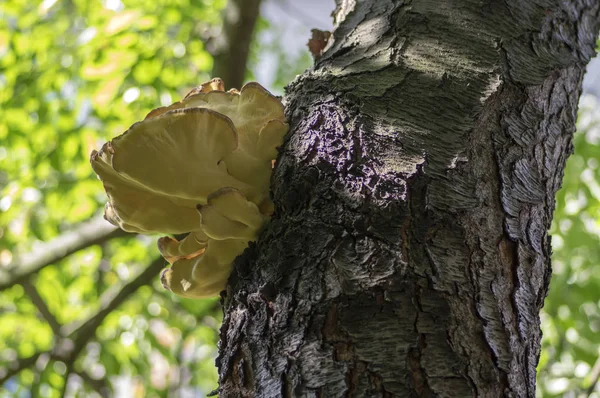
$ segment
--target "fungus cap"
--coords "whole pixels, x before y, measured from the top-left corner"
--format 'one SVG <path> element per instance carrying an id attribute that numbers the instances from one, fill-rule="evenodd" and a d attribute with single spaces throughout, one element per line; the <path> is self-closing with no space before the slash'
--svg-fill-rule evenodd
<path id="1" fill-rule="evenodd" d="M 244 239 L 248 241 L 256 239 L 261 228 L 267 222 L 268 218 L 261 213 L 257 205 L 247 200 L 240 191 L 232 188 L 224 188 L 214 193 L 209 196 L 207 205 L 199 206 L 198 209 L 201 215 L 201 228 L 209 238 L 218 240 L 233 239 Z"/>
<path id="2" fill-rule="evenodd" d="M 159 251 L 166 261 L 172 264 L 176 261 L 183 258 L 193 258 L 203 253 L 208 243 L 209 239 L 203 231 L 199 230 L 190 233 L 180 241 L 170 237 L 160 237 L 157 243 Z"/>
<path id="3" fill-rule="evenodd" d="M 247 241 L 230 239 L 228 240 L 210 240 L 204 253 L 190 259 L 181 259 L 175 262 L 171 267 L 164 270 L 161 275 L 161 282 L 165 288 L 183 297 L 194 298 L 212 297 L 219 294 L 225 287 L 231 271 L 233 260 L 244 251 L 247 246 Z"/>
<path id="4" fill-rule="evenodd" d="M 104 184 L 110 204 L 107 208 L 107 219 L 122 228 L 132 232 L 185 233 L 199 228 L 199 218 L 195 209 L 198 204 L 204 204 L 210 194 L 224 187 L 233 187 L 260 202 L 268 194 L 231 176 L 223 160 L 226 154 L 231 153 L 237 147 L 237 132 L 229 119 L 213 111 L 199 108 L 191 108 L 168 112 L 158 117 L 134 124 L 126 133 L 105 144 L 99 152 L 92 152 L 91 159 L 92 166 Z"/>
<path id="5" fill-rule="evenodd" d="M 183 206 L 174 202 L 173 197 L 153 191 L 144 185 L 132 180 L 117 172 L 112 166 L 112 156 L 113 150 L 111 145 L 107 142 L 99 152 L 93 151 L 91 157 L 91 163 L 94 170 L 101 179 L 110 201 L 105 205 L 105 218 L 114 225 L 119 227 L 128 232 L 147 233 L 184 233 L 198 228 L 200 220 L 195 209 L 196 202 L 192 202 L 187 206 Z"/>
<path id="6" fill-rule="evenodd" d="M 235 151 L 230 154 L 225 161 L 229 171 L 234 177 L 250 184 L 256 183 L 256 180 L 261 180 L 261 185 L 264 186 L 265 175 L 270 178 L 269 163 L 277 157 L 276 147 L 280 145 L 284 136 L 287 132 L 288 126 L 285 121 L 284 108 L 279 99 L 271 94 L 258 83 L 248 83 L 238 92 L 208 91 L 195 89 L 182 100 L 166 107 L 156 109 L 148 114 L 147 118 L 154 118 L 171 111 L 181 109 L 187 109 L 196 107 L 213 110 L 229 118 L 233 123 L 238 134 L 238 145 Z M 265 178 L 268 186 L 269 178 Z"/>

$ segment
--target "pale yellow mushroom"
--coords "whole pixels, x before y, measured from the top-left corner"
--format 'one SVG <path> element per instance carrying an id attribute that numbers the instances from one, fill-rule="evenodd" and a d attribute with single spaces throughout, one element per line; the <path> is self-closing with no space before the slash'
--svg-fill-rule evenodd
<path id="1" fill-rule="evenodd" d="M 162 255 L 172 265 L 161 276 L 164 286 L 183 297 L 209 297 L 217 294 L 224 288 L 230 273 L 233 260 L 244 251 L 250 241 L 256 240 L 260 231 L 268 221 L 275 207 L 269 197 L 269 186 L 274 161 L 287 129 L 282 102 L 257 83 L 249 83 L 239 91 L 232 89 L 225 93 L 222 79 L 214 79 L 192 90 L 182 101 L 151 111 L 144 120 L 133 125 L 123 134 L 92 153 L 91 164 L 103 183 L 109 199 L 105 209 L 105 219 L 127 231 L 145 233 L 158 232 L 176 234 L 189 233 L 181 241 L 168 237 L 159 238 L 158 245 Z"/>
<path id="2" fill-rule="evenodd" d="M 127 132 L 104 145 L 100 152 L 94 151 L 91 156 L 92 166 L 103 182 L 110 199 L 110 209 L 117 217 L 106 217 L 112 221 L 118 220 L 117 225 L 126 230 L 140 232 L 185 233 L 199 228 L 199 218 L 195 210 L 197 205 L 206 203 L 208 195 L 224 187 L 235 187 L 251 198 L 262 201 L 269 193 L 240 181 L 229 174 L 223 161 L 223 157 L 234 150 L 237 144 L 235 128 L 229 119 L 213 111 L 196 108 L 190 108 L 171 112 L 133 125 Z M 192 161 L 195 167 L 189 166 Z"/>
<path id="3" fill-rule="evenodd" d="M 224 83 L 222 79 L 218 78 L 217 77 L 194 88 L 189 92 L 186 95 L 182 101 L 179 101 L 169 106 L 161 107 L 155 109 L 151 111 L 147 114 L 145 119 L 156 117 L 161 115 L 171 110 L 180 109 L 184 108 L 189 107 L 184 105 L 187 98 L 201 93 L 207 93 L 213 91 L 224 91 Z"/>
<path id="4" fill-rule="evenodd" d="M 223 80 L 219 78 L 213 78 L 213 79 L 200 85 L 196 87 L 186 94 L 185 98 L 200 93 L 205 93 L 213 91 L 224 91 L 225 88 Z"/>
<path id="5" fill-rule="evenodd" d="M 210 240 L 204 253 L 190 259 L 182 259 L 175 262 L 171 267 L 164 270 L 161 276 L 161 280 L 164 287 L 183 297 L 194 298 L 212 297 L 219 294 L 225 287 L 231 271 L 233 260 L 244 251 L 247 246 L 247 241 L 230 239 L 231 240 Z"/>
<path id="6" fill-rule="evenodd" d="M 257 205 L 247 200 L 238 190 L 231 188 L 224 188 L 209 196 L 207 205 L 199 206 L 198 209 L 201 215 L 201 228 L 209 238 L 218 240 L 233 239 L 242 239 L 248 241 L 255 240 L 258 236 L 259 230 L 268 222 L 268 217 L 261 214 Z"/>
<path id="7" fill-rule="evenodd" d="M 127 132 L 112 141 L 113 152 L 112 165 L 115 171 L 126 178 L 138 182 L 153 191 L 173 197 L 175 202 L 182 205 L 190 205 L 196 203 L 205 203 L 209 194 L 223 187 L 234 187 L 251 197 L 257 193 L 255 188 L 238 180 L 229 174 L 223 161 L 224 157 L 235 150 L 237 146 L 237 134 L 235 128 L 229 119 L 216 112 L 201 108 L 189 108 L 169 112 L 163 115 L 134 124 Z"/>
<path id="8" fill-rule="evenodd" d="M 143 185 L 127 178 L 113 169 L 112 164 L 112 146 L 107 143 L 99 152 L 93 151 L 91 157 L 91 164 L 96 173 L 100 176 L 110 200 L 105 207 L 105 218 L 110 222 L 128 232 L 149 233 L 172 233 L 176 234 L 188 232 L 199 228 L 200 219 L 196 210 L 197 201 L 192 202 L 187 206 L 176 204 L 171 196 L 152 191 Z"/>
<path id="9" fill-rule="evenodd" d="M 158 240 L 157 245 L 162 256 L 171 264 L 180 259 L 185 258 L 193 258 L 203 253 L 208 243 L 209 238 L 203 231 L 200 230 L 189 233 L 183 240 L 179 241 L 170 237 L 163 237 Z"/>
<path id="10" fill-rule="evenodd" d="M 288 125 L 280 120 L 275 119 L 269 121 L 262 126 L 258 134 L 255 142 L 244 136 L 240 136 L 238 148 L 233 152 L 225 157 L 225 161 L 229 173 L 244 182 L 257 187 L 263 190 L 268 190 L 270 185 L 271 170 L 273 166 L 272 162 L 277 156 L 277 147 L 281 145 L 283 138 L 288 130 Z"/>
<path id="11" fill-rule="evenodd" d="M 277 146 L 281 145 L 283 137 L 287 132 L 288 126 L 285 122 L 284 109 L 279 99 L 271 94 L 258 83 L 248 83 L 238 92 L 234 91 L 224 92 L 219 88 L 213 89 L 216 85 L 204 84 L 200 87 L 209 87 L 202 90 L 191 91 L 186 98 L 167 107 L 159 108 L 151 112 L 146 118 L 153 118 L 173 110 L 193 108 L 198 107 L 215 111 L 229 118 L 233 123 L 238 134 L 238 147 L 224 158 L 230 174 L 245 183 L 258 187 L 262 190 L 268 190 L 271 172 L 271 161 L 277 157 Z M 251 198 L 257 205 L 265 198 Z"/>
<path id="12" fill-rule="evenodd" d="M 262 128 L 259 134 L 258 142 L 256 148 L 258 157 L 269 160 L 276 159 L 278 153 L 277 149 L 282 143 L 284 137 L 288 130 L 288 124 L 279 119 L 273 119 L 266 123 Z"/>
<path id="13" fill-rule="evenodd" d="M 239 92 L 231 90 L 227 92 L 220 90 L 191 91 L 184 99 L 169 106 L 158 108 L 149 113 L 146 118 L 153 118 L 173 110 L 199 107 L 215 111 L 229 118 L 235 126 L 240 136 L 244 135 L 250 137 L 252 142 L 257 143 L 259 133 L 264 124 L 271 120 L 278 120 L 285 122 L 284 108 L 279 99 L 271 94 L 258 83 L 247 83 Z"/>

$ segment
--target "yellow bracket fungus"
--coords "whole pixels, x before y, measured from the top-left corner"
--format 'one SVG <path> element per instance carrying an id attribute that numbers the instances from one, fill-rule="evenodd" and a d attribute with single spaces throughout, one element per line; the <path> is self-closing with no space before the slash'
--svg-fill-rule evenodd
<path id="1" fill-rule="evenodd" d="M 164 270 L 161 279 L 166 288 L 181 296 L 195 298 L 215 296 L 224 288 L 232 268 L 233 260 L 244 251 L 250 241 L 256 240 L 260 231 L 268 221 L 273 209 L 269 189 L 273 163 L 288 127 L 281 102 L 257 83 L 248 83 L 240 90 L 225 91 L 222 79 L 214 79 L 192 90 L 182 101 L 151 111 L 143 121 L 134 124 L 124 133 L 90 154 L 92 167 L 102 181 L 109 199 L 105 209 L 105 219 L 128 232 L 187 234 L 181 241 L 168 237 L 159 238 L 158 248 L 171 267 Z"/>

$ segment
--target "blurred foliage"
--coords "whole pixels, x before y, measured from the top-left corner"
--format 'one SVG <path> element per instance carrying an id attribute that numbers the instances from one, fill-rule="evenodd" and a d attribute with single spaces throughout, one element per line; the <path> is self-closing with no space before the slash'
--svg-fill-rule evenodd
<path id="1" fill-rule="evenodd" d="M 47 0 L 40 2 L 12 0 L 0 2 L 0 268 L 77 224 L 100 214 L 106 199 L 102 186 L 90 168 L 88 158 L 91 151 L 122 132 L 156 106 L 169 104 L 184 95 L 188 89 L 209 78 L 213 59 L 204 47 L 208 32 L 220 23 L 220 12 L 226 0 L 165 0 L 150 2 L 139 0 Z M 124 396 L 148 397 L 183 394 L 203 395 L 217 387 L 214 361 L 220 312 L 216 300 L 195 301 L 181 300 L 165 291 L 155 276 L 151 284 L 144 286 L 107 316 L 73 364 L 61 361 L 51 355 L 41 355 L 33 366 L 19 373 L 0 388 L 0 396 L 31 396 L 58 397 L 65 393 L 65 374 L 72 372 L 66 395 L 94 396 L 93 381 L 105 383 Z M 116 239 L 102 245 L 88 248 L 42 270 L 33 281 L 33 285 L 58 323 L 67 331 L 98 312 L 101 297 L 109 296 L 151 263 L 158 255 L 154 238 L 138 236 Z M 0 293 L 0 379 L 10 362 L 52 349 L 59 340 L 21 284 Z"/>
<path id="2" fill-rule="evenodd" d="M 551 231 L 553 250 L 553 274 L 549 292 L 542 314 L 543 346 L 539 365 L 538 388 L 540 395 L 544 397 L 562 396 L 575 397 L 600 397 L 600 385 L 595 386 L 595 392 L 590 396 L 588 391 L 592 386 L 594 365 L 600 373 L 600 179 L 600 101 L 592 95 L 585 95 L 581 97 L 577 129 L 574 140 L 575 152 L 568 160 L 562 188 L 557 194 L 555 217 Z"/>
<path id="3" fill-rule="evenodd" d="M 79 223 L 101 213 L 106 196 L 88 164 L 89 153 L 121 132 L 156 106 L 169 104 L 184 95 L 190 87 L 208 79 L 213 62 L 203 43 L 217 30 L 225 0 L 163 0 L 152 2 L 137 0 L 46 0 L 39 2 L 11 0 L 0 2 L 0 268 Z M 48 354 L 59 340 L 25 286 L 18 284 L 0 293 L 0 380 L 10 362 L 47 352 L 0 387 L 0 396 L 92 396 L 104 384 L 111 387 L 115 395 L 138 397 L 173 396 L 202 396 L 216 387 L 215 355 L 221 314 L 216 300 L 185 300 L 164 292 L 156 276 L 108 314 L 75 361 L 69 364 Z M 584 394 L 592 383 L 591 372 L 600 355 L 600 130 L 600 103 L 592 97 L 583 98 L 575 142 L 576 154 L 569 159 L 562 190 L 558 194 L 553 230 L 554 274 L 542 316 L 544 335 L 539 371 L 539 394 L 543 397 Z M 85 249 L 43 269 L 31 282 L 57 322 L 67 331 L 96 314 L 103 301 L 156 259 L 155 237 L 129 236 Z M 281 93 L 281 87 L 312 63 L 307 52 L 286 56 L 279 29 L 262 20 L 258 31 L 274 31 L 261 46 L 254 45 L 250 62 L 255 65 L 268 58 L 272 68 L 270 88 Z M 72 374 L 66 386 L 66 373 Z"/>

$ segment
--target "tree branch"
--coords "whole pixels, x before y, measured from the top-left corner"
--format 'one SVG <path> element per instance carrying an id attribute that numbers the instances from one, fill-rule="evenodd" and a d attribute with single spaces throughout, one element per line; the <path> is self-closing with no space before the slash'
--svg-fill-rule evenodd
<path id="1" fill-rule="evenodd" d="M 227 87 L 241 88 L 244 81 L 249 52 L 254 30 L 259 13 L 261 0 L 229 0 L 223 14 L 223 24 L 220 36 L 214 38 L 214 49 L 212 53 L 214 61 L 212 72 L 213 77 L 219 77 L 223 79 Z"/>
<path id="2" fill-rule="evenodd" d="M 48 307 L 36 288 L 31 281 L 25 280 L 20 284 L 23 286 L 24 290 L 43 317 L 47 322 L 56 336 L 60 336 L 61 330 L 61 325 L 50 311 Z"/>
<path id="3" fill-rule="evenodd" d="M 0 386 L 22 370 L 33 365 L 42 354 L 49 353 L 51 358 L 61 360 L 68 364 L 74 361 L 90 339 L 95 336 L 95 332 L 107 315 L 120 305 L 140 287 L 150 283 L 159 273 L 164 266 L 165 262 L 161 257 L 156 259 L 145 269 L 140 274 L 133 278 L 127 283 L 116 293 L 110 290 L 105 293 L 100 299 L 100 306 L 99 310 L 85 321 L 81 323 L 74 323 L 61 328 L 62 333 L 56 336 L 65 335 L 66 337 L 58 341 L 50 352 L 39 352 L 27 358 L 15 360 L 8 367 L 5 374 L 0 369 Z"/>
<path id="4" fill-rule="evenodd" d="M 119 306 L 140 287 L 151 283 L 152 281 L 160 272 L 165 266 L 165 260 L 161 257 L 154 259 L 148 267 L 122 287 L 116 294 L 112 290 L 108 290 L 100 299 L 100 307 L 98 311 L 86 321 L 78 325 L 68 325 L 64 327 L 64 334 L 74 338 L 74 346 L 70 353 L 70 356 L 77 356 L 81 350 L 94 335 L 96 330 L 101 324 L 107 315 Z"/>
<path id="5" fill-rule="evenodd" d="M 7 369 L 0 369 L 0 387 L 8 380 L 23 370 L 30 367 L 34 365 L 38 359 L 45 352 L 38 352 L 32 356 L 14 361 L 9 365 Z"/>
<path id="6" fill-rule="evenodd" d="M 59 396 L 61 397 L 65 397 L 68 386 L 69 379 L 72 373 L 74 364 L 74 361 L 73 361 L 66 364 L 67 367 L 64 378 L 64 382 L 60 390 Z"/>
<path id="7" fill-rule="evenodd" d="M 53 264 L 80 250 L 109 240 L 114 238 L 128 235 L 129 233 L 116 228 L 110 224 L 101 217 L 97 217 L 85 223 L 81 224 L 74 229 L 65 233 L 46 243 L 40 248 L 21 256 L 9 264 L 5 270 L 0 270 L 0 291 L 19 283 L 48 265 Z"/>
<path id="8" fill-rule="evenodd" d="M 596 387 L 597 384 L 600 379 L 600 356 L 596 361 L 590 373 L 591 377 L 591 381 L 589 386 L 586 391 L 587 395 L 587 396 L 591 396 L 591 394 L 595 391 Z"/>
<path id="9" fill-rule="evenodd" d="M 108 387 L 104 380 L 98 380 L 91 377 L 87 372 L 83 371 L 79 372 L 74 370 L 72 373 L 79 377 L 95 391 L 102 397 L 108 397 L 110 392 Z"/>

